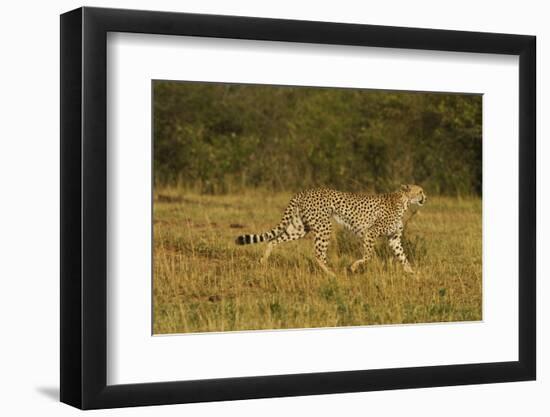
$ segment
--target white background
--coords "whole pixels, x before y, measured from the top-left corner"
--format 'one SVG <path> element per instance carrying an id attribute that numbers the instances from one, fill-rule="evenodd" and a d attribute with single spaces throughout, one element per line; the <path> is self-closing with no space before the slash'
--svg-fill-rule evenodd
<path id="1" fill-rule="evenodd" d="M 509 271 L 518 271 L 518 189 L 518 57 L 398 50 L 234 40 L 222 40 L 128 34 L 111 34 L 108 39 L 108 244 L 108 384 L 117 384 L 329 371 L 509 361 L 517 361 L 517 309 L 518 277 Z M 283 85 L 302 85 L 400 89 L 405 90 L 483 93 L 483 199 L 484 203 L 483 322 L 426 324 L 403 326 L 375 326 L 309 330 L 246 332 L 151 337 L 151 166 L 151 79 L 166 79 L 268 83 Z M 507 193 L 500 192 L 502 182 L 510 185 Z M 509 239 L 501 239 L 503 229 L 509 230 Z"/>
<path id="2" fill-rule="evenodd" d="M 0 241 L 2 246 L 1 282 L 3 296 L 0 305 L 3 332 L 0 355 L 2 401 L 0 407 L 6 415 L 42 414 L 71 415 L 78 412 L 55 401 L 58 394 L 59 228 L 59 151 L 59 51 L 58 14 L 82 4 L 70 1 L 59 1 L 54 4 L 37 2 L 13 3 L 4 6 L 1 30 L 2 54 L 1 133 L 3 147 L 0 156 L 0 172 L 2 196 Z M 550 221 L 539 216 L 539 283 L 538 287 L 539 339 L 539 376 L 537 382 L 320 396 L 103 411 L 93 414 L 160 415 L 279 415 L 283 413 L 329 415 L 340 413 L 363 415 L 438 415 L 457 416 L 486 414 L 497 415 L 548 415 L 549 408 L 546 394 L 550 389 L 550 368 L 548 360 L 550 329 L 546 322 L 550 309 L 542 300 L 550 296 L 549 267 L 541 261 L 549 249 Z M 539 213 L 550 212 L 549 192 L 541 193 L 549 178 L 550 169 L 539 164 L 550 157 L 548 146 L 540 139 L 548 134 L 548 123 L 542 117 L 549 94 L 548 83 L 539 77 L 547 67 L 550 51 L 547 45 L 550 34 L 543 2 L 466 1 L 447 3 L 436 1 L 392 1 L 371 3 L 347 1 L 332 2 L 280 1 L 265 4 L 255 1 L 138 1 L 88 1 L 87 5 L 229 14 L 424 27 L 534 34 L 538 35 L 538 54 L 539 186 Z M 502 184 L 502 193 L 507 192 L 506 184 Z"/>

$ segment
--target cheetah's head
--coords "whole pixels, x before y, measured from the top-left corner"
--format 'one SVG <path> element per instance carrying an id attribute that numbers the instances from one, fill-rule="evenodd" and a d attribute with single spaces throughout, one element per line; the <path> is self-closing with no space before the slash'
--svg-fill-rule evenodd
<path id="1" fill-rule="evenodd" d="M 401 185 L 401 190 L 405 195 L 408 198 L 409 202 L 421 206 L 425 203 L 427 198 L 422 188 L 419 186 L 411 184 L 407 184 L 405 185 Z"/>

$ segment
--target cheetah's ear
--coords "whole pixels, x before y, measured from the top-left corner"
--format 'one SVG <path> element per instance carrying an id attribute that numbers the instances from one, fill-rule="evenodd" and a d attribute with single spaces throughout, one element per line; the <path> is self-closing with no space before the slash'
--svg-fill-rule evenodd
<path id="1" fill-rule="evenodd" d="M 402 184 L 401 186 L 401 190 L 407 192 L 409 192 L 411 189 L 410 185 L 406 184 Z"/>

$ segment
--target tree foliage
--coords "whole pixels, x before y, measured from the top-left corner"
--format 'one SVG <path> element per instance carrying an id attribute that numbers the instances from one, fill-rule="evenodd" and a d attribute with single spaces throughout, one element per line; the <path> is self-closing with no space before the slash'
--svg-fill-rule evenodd
<path id="1" fill-rule="evenodd" d="M 414 182 L 437 194 L 481 194 L 482 169 L 482 100 L 480 95 L 381 91 L 353 89 L 294 87 L 155 81 L 153 87 L 154 115 L 154 175 L 156 184 L 181 184 L 200 188 L 203 192 L 218 193 L 245 187 L 269 187 L 275 190 L 297 190 L 312 186 L 329 186 L 352 191 L 388 191 L 405 182 Z"/>

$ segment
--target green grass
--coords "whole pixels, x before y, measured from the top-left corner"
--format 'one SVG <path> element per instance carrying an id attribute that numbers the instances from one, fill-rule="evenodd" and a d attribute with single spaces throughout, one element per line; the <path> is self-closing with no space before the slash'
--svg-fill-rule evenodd
<path id="1" fill-rule="evenodd" d="M 411 217 L 405 228 L 404 248 L 417 274 L 405 274 L 388 249 L 384 238 L 377 244 L 376 255 L 364 268 L 352 275 L 346 268 L 360 256 L 360 241 L 346 230 L 336 225 L 329 250 L 329 263 L 337 277 L 331 277 L 322 273 L 314 260 L 312 236 L 275 247 L 267 266 L 261 266 L 258 262 L 265 248 L 264 244 L 238 246 L 233 243 L 239 234 L 264 232 L 277 224 L 290 198 L 291 193 L 274 193 L 264 190 L 252 190 L 230 195 L 201 195 L 185 189 L 166 188 L 154 190 L 154 334 L 198 332 L 346 326 L 482 320 L 482 285 L 481 200 L 477 198 L 461 198 L 429 197 L 427 204 Z"/>

